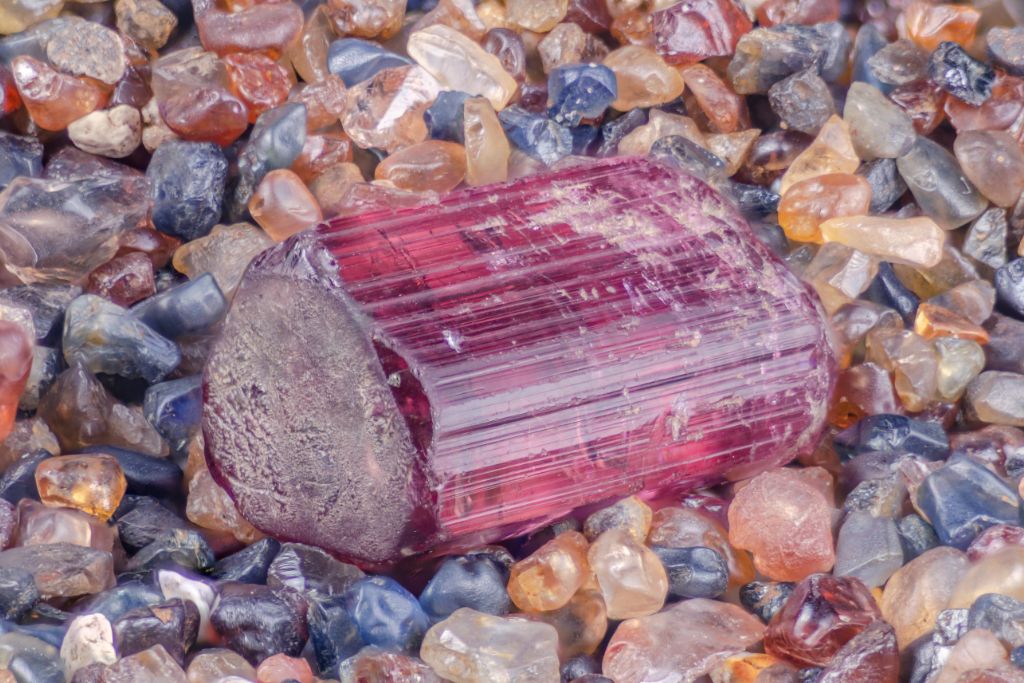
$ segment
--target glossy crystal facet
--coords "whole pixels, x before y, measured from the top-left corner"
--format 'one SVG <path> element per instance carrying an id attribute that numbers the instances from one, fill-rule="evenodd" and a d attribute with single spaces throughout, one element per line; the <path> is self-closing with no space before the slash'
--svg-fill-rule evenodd
<path id="1" fill-rule="evenodd" d="M 758 242 L 737 212 L 704 182 L 644 159 L 623 158 L 579 165 L 497 186 L 472 187 L 425 206 L 382 209 L 338 219 L 291 239 L 255 260 L 242 283 L 206 370 L 204 427 L 210 471 L 234 498 L 242 515 L 266 533 L 315 545 L 365 564 L 388 562 L 441 544 L 463 546 L 525 532 L 580 506 L 645 490 L 688 487 L 746 476 L 810 450 L 824 423 L 835 361 L 815 297 Z"/>

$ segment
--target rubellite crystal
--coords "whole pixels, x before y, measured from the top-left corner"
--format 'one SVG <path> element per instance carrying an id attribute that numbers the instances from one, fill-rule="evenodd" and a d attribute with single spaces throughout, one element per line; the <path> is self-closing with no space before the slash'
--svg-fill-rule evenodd
<path id="1" fill-rule="evenodd" d="M 245 276 L 206 370 L 204 426 L 210 470 L 252 524 L 273 536 L 310 543 L 365 564 L 384 563 L 437 545 L 465 545 L 522 533 L 584 504 L 619 498 L 641 490 L 681 487 L 744 477 L 810 450 L 825 420 L 835 361 L 814 296 L 754 238 L 737 212 L 703 182 L 644 159 L 624 158 L 573 166 L 499 186 L 463 190 L 427 206 L 382 209 L 337 220 L 289 240 L 258 258 Z"/>

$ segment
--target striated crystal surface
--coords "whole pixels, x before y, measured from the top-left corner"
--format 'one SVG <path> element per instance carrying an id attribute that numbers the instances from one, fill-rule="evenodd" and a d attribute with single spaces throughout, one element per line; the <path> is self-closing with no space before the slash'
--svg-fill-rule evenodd
<path id="1" fill-rule="evenodd" d="M 452 194 L 429 207 L 387 208 L 336 220 L 260 256 L 246 274 L 206 370 L 204 427 L 210 471 L 236 501 L 243 516 L 266 533 L 316 545 L 368 565 L 444 543 L 472 544 L 524 532 L 584 504 L 619 498 L 644 489 L 679 487 L 745 476 L 809 450 L 825 420 L 834 360 L 814 298 L 749 232 L 742 218 L 704 183 L 648 160 L 625 158 L 575 166 L 496 187 L 480 187 Z"/>

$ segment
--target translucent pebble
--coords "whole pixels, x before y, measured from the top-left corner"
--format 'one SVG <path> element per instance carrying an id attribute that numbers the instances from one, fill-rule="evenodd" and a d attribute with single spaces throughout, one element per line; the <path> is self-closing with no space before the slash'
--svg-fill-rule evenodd
<path id="1" fill-rule="evenodd" d="M 463 132 L 466 162 L 465 180 L 468 185 L 474 186 L 506 181 L 508 176 L 508 161 L 511 149 L 499 119 L 489 102 L 484 98 L 471 98 L 464 103 Z"/>
<path id="2" fill-rule="evenodd" d="M 813 67 L 825 81 L 834 82 L 846 68 L 852 41 L 845 27 L 836 21 L 810 26 L 784 24 L 768 28 L 756 28 L 744 34 L 736 45 L 736 53 L 728 68 L 728 75 L 736 92 L 742 94 L 766 93 L 773 84 L 797 72 Z"/>
<path id="3" fill-rule="evenodd" d="M 936 683 L 955 683 L 965 680 L 969 681 L 978 679 L 968 677 L 969 672 L 987 668 L 1004 668 L 1008 663 L 1007 651 L 1005 647 L 994 634 L 984 629 L 972 629 L 963 635 L 953 646 L 937 678 L 935 678 Z M 981 678 L 983 681 L 992 679 Z"/>
<path id="4" fill-rule="evenodd" d="M 830 570 L 835 561 L 831 529 L 831 507 L 820 491 L 805 481 L 783 470 L 775 470 L 760 474 L 738 491 L 729 509 L 729 540 L 734 547 L 752 551 L 758 572 L 777 580 L 798 580 L 812 573 Z"/>
<path id="5" fill-rule="evenodd" d="M 220 217 L 227 174 L 227 160 L 215 144 L 181 141 L 168 141 L 155 152 L 147 169 L 153 201 L 153 223 L 156 228 L 168 234 L 187 240 L 192 240 L 207 234 Z"/>
<path id="6" fill-rule="evenodd" d="M 99 82 L 58 72 L 47 64 L 29 56 L 18 56 L 10 66 L 21 98 L 33 121 L 42 129 L 54 131 L 64 130 L 70 123 L 103 106 L 108 99 L 108 92 Z"/>
<path id="7" fill-rule="evenodd" d="M 849 174 L 826 174 L 807 179 L 791 185 L 782 197 L 778 207 L 778 221 L 788 238 L 795 241 L 821 243 L 823 239 L 819 227 L 825 221 L 835 217 L 865 215 L 870 211 L 871 185 L 860 176 Z"/>
<path id="8" fill-rule="evenodd" d="M 549 72 L 548 81 L 549 115 L 558 123 L 569 126 L 578 126 L 583 118 L 590 119 L 600 117 L 617 98 L 618 94 L 615 73 L 607 66 L 591 64 L 577 64 L 557 67 Z"/>
<path id="9" fill-rule="evenodd" d="M 176 339 L 206 332 L 222 319 L 226 312 L 228 304 L 213 275 L 207 273 L 198 276 L 192 280 L 167 289 L 139 304 L 131 309 L 132 314 L 144 323 L 161 334 L 171 339 Z"/>
<path id="10" fill-rule="evenodd" d="M 277 590 L 264 586 L 229 583 L 221 586 L 210 615 L 211 624 L 224 641 L 225 646 L 244 656 L 249 662 L 258 662 L 273 654 L 282 653 L 297 657 L 307 638 L 306 603 L 297 593 L 287 590 Z"/>
<path id="11" fill-rule="evenodd" d="M 1020 571 L 1021 563 L 1024 559 L 1024 548 L 1014 545 L 1009 545 L 977 560 L 953 582 L 950 588 L 951 592 L 948 602 L 949 608 L 968 608 L 982 595 L 996 593 L 1020 600 L 1024 599 L 1024 578 Z"/>
<path id="12" fill-rule="evenodd" d="M 927 78 L 928 58 L 930 54 L 909 40 L 902 39 L 884 46 L 868 59 L 867 64 L 873 75 L 881 82 L 891 86 L 904 85 L 922 80 Z"/>
<path id="13" fill-rule="evenodd" d="M 255 221 L 276 241 L 282 241 L 294 234 L 313 227 L 324 219 L 316 200 L 299 177 L 292 171 L 285 169 L 279 169 L 270 172 L 263 178 L 249 202 L 249 209 Z"/>
<path id="14" fill-rule="evenodd" d="M 583 531 L 589 541 L 593 541 L 603 532 L 613 528 L 625 529 L 638 542 L 644 542 L 651 527 L 652 519 L 652 510 L 644 501 L 635 496 L 630 496 L 591 514 L 585 519 Z"/>
<path id="15" fill-rule="evenodd" d="M 487 32 L 488 27 L 478 15 L 473 2 L 469 0 L 440 0 L 433 8 L 416 22 L 415 31 L 430 25 L 441 24 L 448 26 L 479 42 Z"/>
<path id="16" fill-rule="evenodd" d="M 837 652 L 853 638 L 882 618 L 872 594 L 858 578 L 814 574 L 801 581 L 795 588 L 792 595 L 772 619 L 765 634 L 765 650 L 770 654 L 804 666 L 821 666 L 827 664 Z"/>
<path id="17" fill-rule="evenodd" d="M 188 683 L 184 670 L 171 656 L 162 645 L 157 644 L 143 651 L 130 655 L 119 660 L 104 672 L 102 680 L 106 683 L 134 683 L 145 680 L 156 681 L 163 683 Z"/>
<path id="18" fill-rule="evenodd" d="M 1003 131 L 980 131 L 963 131 L 958 134 L 954 144 L 954 152 L 964 174 L 986 198 L 1001 207 L 1009 207 L 1015 204 L 1024 190 L 1024 154 L 1010 133 Z"/>
<path id="19" fill-rule="evenodd" d="M 689 110 L 696 118 L 702 115 L 707 122 L 707 126 L 711 131 L 719 133 L 729 133 L 748 128 L 750 124 L 745 99 L 734 92 L 731 87 L 710 68 L 703 64 L 696 64 L 682 68 L 680 72 L 686 84 L 684 102 L 696 102 L 696 107 L 688 103 Z"/>
<path id="20" fill-rule="evenodd" d="M 329 15 L 334 23 L 335 31 L 340 35 L 351 35 L 363 38 L 373 38 L 388 39 L 400 30 L 405 14 L 405 2 L 401 0 L 329 0 L 327 6 Z"/>
<path id="21" fill-rule="evenodd" d="M 832 424 L 839 428 L 848 427 L 868 415 L 898 411 L 899 404 L 888 372 L 874 363 L 865 362 L 843 370 L 838 377 L 829 419 Z"/>
<path id="22" fill-rule="evenodd" d="M 155 50 L 163 47 L 178 24 L 177 16 L 159 0 L 115 0 L 114 6 L 117 29 L 143 46 Z"/>
<path id="23" fill-rule="evenodd" d="M 368 646 L 342 662 L 338 669 L 338 678 L 341 683 L 387 683 L 396 679 L 409 683 L 441 683 L 441 679 L 424 662 L 417 658 Z"/>
<path id="24" fill-rule="evenodd" d="M 878 89 L 866 83 L 856 82 L 851 84 L 846 99 L 843 112 L 843 118 L 849 125 L 854 148 L 861 159 L 868 160 L 879 158 L 897 158 L 908 152 L 913 144 L 916 136 L 911 120 L 899 107 L 894 104 Z"/>
<path id="25" fill-rule="evenodd" d="M 507 12 L 507 21 L 520 29 L 541 33 L 549 31 L 565 18 L 568 8 L 568 0 L 507 0 L 506 4 Z"/>
<path id="26" fill-rule="evenodd" d="M 668 579 L 665 568 L 656 554 L 633 538 L 627 530 L 614 528 L 602 533 L 590 547 L 587 556 L 605 602 L 609 619 L 626 619 L 650 615 L 661 609 L 666 599 L 668 588 Z"/>
<path id="27" fill-rule="evenodd" d="M 355 566 L 337 560 L 318 548 L 296 543 L 284 543 L 268 567 L 266 584 L 274 588 L 287 587 L 298 591 L 314 599 L 319 599 L 343 594 L 355 581 L 363 577 L 364 573 Z"/>
<path id="28" fill-rule="evenodd" d="M 517 618 L 505 618 L 477 612 L 468 608 L 461 608 L 427 630 L 420 651 L 420 657 L 440 676 L 455 683 L 486 683 L 497 680 L 519 683 L 559 680 L 558 633 L 551 625 Z"/>
<path id="29" fill-rule="evenodd" d="M 502 616 L 509 612 L 512 605 L 506 589 L 507 580 L 504 568 L 484 553 L 459 556 L 449 556 L 437 569 L 419 596 L 419 602 L 432 620 L 440 620 L 449 616 L 457 609 L 465 607 L 481 612 Z"/>
<path id="30" fill-rule="evenodd" d="M 954 402 L 960 399 L 969 383 L 981 372 L 985 365 L 985 354 L 983 348 L 976 341 L 952 338 L 943 338 L 935 341 L 935 350 L 939 354 L 938 377 L 938 394 L 943 400 Z"/>
<path id="31" fill-rule="evenodd" d="M 965 411 L 970 418 L 979 422 L 1017 426 L 1024 426 L 1024 405 L 1021 400 L 1024 396 L 1024 375 L 1001 371 L 988 371 L 980 374 L 968 385 L 965 397 Z"/>
<path id="32" fill-rule="evenodd" d="M 707 547 L 699 546 L 688 548 L 670 548 L 654 546 L 652 548 L 665 567 L 669 581 L 669 596 L 675 598 L 717 598 L 727 589 L 729 581 L 729 569 L 724 557 L 717 551 Z"/>
<path id="33" fill-rule="evenodd" d="M 729 573 L 730 586 L 735 587 L 745 584 L 754 579 L 755 573 L 751 555 L 745 551 L 736 549 L 729 543 L 726 529 L 711 517 L 693 509 L 674 507 L 665 507 L 654 513 L 648 540 L 649 545 L 670 548 L 689 548 L 699 546 L 706 546 L 721 554 L 726 561 Z"/>
<path id="34" fill-rule="evenodd" d="M 390 51 L 378 43 L 357 38 L 344 37 L 331 42 L 328 49 L 326 66 L 328 71 L 342 80 L 345 86 L 349 87 L 370 79 L 383 69 L 394 68 L 410 65 L 411 61 L 407 58 Z"/>
<path id="35" fill-rule="evenodd" d="M 0 551 L 0 568 L 22 568 L 32 573 L 41 596 L 45 599 L 56 597 L 73 597 L 97 593 L 114 585 L 113 560 L 110 553 L 72 544 L 58 543 L 53 544 L 26 546 Z"/>
<path id="36" fill-rule="evenodd" d="M 930 80 L 954 97 L 970 105 L 979 106 L 991 97 L 996 74 L 991 66 L 972 57 L 958 44 L 946 41 L 939 44 L 931 56 L 929 62 L 929 76 Z"/>
<path id="37" fill-rule="evenodd" d="M 988 55 L 995 64 L 1013 76 L 1024 76 L 1024 31 L 1019 27 L 1010 27 L 998 26 L 988 30 L 985 36 Z"/>
<path id="38" fill-rule="evenodd" d="M 261 52 L 276 58 L 301 34 L 304 23 L 303 13 L 296 4 L 291 2 L 245 3 L 235 11 L 228 11 L 213 0 L 192 0 L 196 28 L 203 47 L 222 56 L 232 53 L 244 53 Z"/>
<path id="39" fill-rule="evenodd" d="M 189 483 L 185 514 L 190 521 L 200 528 L 230 534 L 243 543 L 251 543 L 260 537 L 260 533 L 240 515 L 234 503 L 223 488 L 213 480 L 208 471 L 204 471 L 195 475 Z"/>
<path id="40" fill-rule="evenodd" d="M 818 681 L 822 683 L 844 683 L 848 681 L 875 681 L 879 683 L 894 683 L 899 679 L 900 663 L 900 655 L 894 632 L 891 626 L 881 621 L 877 621 L 843 645 L 824 668 Z"/>
<path id="41" fill-rule="evenodd" d="M 608 47 L 595 36 L 586 32 L 578 24 L 567 22 L 558 25 L 543 37 L 537 47 L 544 73 L 549 74 L 558 67 L 591 62 L 600 62 L 608 53 Z M 515 78 L 515 73 L 511 72 Z"/>
<path id="42" fill-rule="evenodd" d="M 120 615 L 113 623 L 116 651 L 123 657 L 142 652 L 156 645 L 162 646 L 174 661 L 183 664 L 185 660 L 185 654 L 196 643 L 200 621 L 198 608 L 190 601 L 185 601 L 176 598 L 167 601 L 130 610 Z"/>
<path id="43" fill-rule="evenodd" d="M 941 42 L 948 41 L 968 45 L 974 41 L 976 28 L 981 15 L 974 7 L 962 5 L 946 4 L 933 4 L 925 2 L 911 2 L 903 13 L 903 21 L 897 25 L 902 37 L 907 38 L 929 52 L 935 50 Z"/>
<path id="44" fill-rule="evenodd" d="M 738 652 L 727 657 L 711 670 L 710 675 L 712 683 L 744 683 L 761 681 L 765 683 L 788 683 L 795 680 L 798 673 L 795 667 L 773 656 L 761 653 Z"/>
<path id="45" fill-rule="evenodd" d="M 905 648 L 911 643 L 934 628 L 936 616 L 950 604 L 954 587 L 967 570 L 969 563 L 962 551 L 948 547 L 938 547 L 926 551 L 895 572 L 886 585 L 880 603 L 883 618 L 894 627 L 900 648 Z"/>
<path id="46" fill-rule="evenodd" d="M 438 95 L 440 87 L 435 78 L 419 66 L 407 66 L 384 69 L 369 79 L 350 87 L 348 94 L 348 105 L 342 119 L 343 128 L 356 144 L 364 148 L 376 147 L 391 152 L 399 148 L 423 141 L 428 136 L 422 114 Z"/>
<path id="47" fill-rule="evenodd" d="M 904 554 L 895 522 L 890 518 L 873 516 L 865 512 L 854 511 L 848 514 L 839 531 L 836 544 L 836 556 L 835 575 L 859 578 L 869 588 L 883 586 L 890 576 L 904 564 Z"/>
<path id="48" fill-rule="evenodd" d="M 429 620 L 416 598 L 395 580 L 384 576 L 372 576 L 356 579 L 344 594 L 344 604 L 354 623 L 363 642 L 367 644 L 408 653 L 414 652 L 422 640 L 429 625 Z"/>
<path id="49" fill-rule="evenodd" d="M 207 272 L 211 274 L 226 297 L 231 298 L 248 264 L 256 255 L 273 245 L 273 240 L 262 230 L 248 223 L 238 223 L 230 225 L 216 225 L 207 236 L 185 243 L 175 251 L 172 261 L 174 268 L 194 280 Z"/>
<path id="50" fill-rule="evenodd" d="M 897 160 L 900 172 L 923 211 L 945 229 L 951 230 L 977 217 L 987 207 L 987 202 L 961 170 L 955 158 L 941 146 L 927 138 L 918 137 L 912 149 Z"/>
<path id="51" fill-rule="evenodd" d="M 43 0 L 39 1 L 25 0 L 15 0 L 0 8 L 0 34 L 16 34 L 48 18 L 57 17 L 64 5 L 64 0 Z"/>
<path id="52" fill-rule="evenodd" d="M 39 177 L 42 172 L 42 160 L 43 152 L 42 145 L 34 136 L 20 136 L 9 133 L 3 131 L 0 135 L 0 191 L 18 176 L 28 176 Z"/>
<path id="53" fill-rule="evenodd" d="M 485 51 L 497 57 L 503 69 L 521 84 L 526 80 L 526 65 L 527 59 L 526 48 L 523 40 L 518 33 L 510 29 L 502 28 L 493 28 L 486 33 L 481 44 Z M 537 45 L 543 61 L 543 51 Z"/>
<path id="54" fill-rule="evenodd" d="M 945 233 L 931 218 L 921 217 L 903 219 L 883 216 L 833 217 L 819 225 L 825 242 L 838 242 L 891 262 L 928 267 L 937 265 L 942 257 L 942 248 L 945 242 Z"/>
<path id="55" fill-rule="evenodd" d="M 921 303 L 916 314 L 914 328 L 915 332 L 926 339 L 955 338 L 966 340 L 972 340 L 983 344 L 988 342 L 989 335 L 983 328 L 959 314 L 937 305 L 930 303 Z"/>
<path id="56" fill-rule="evenodd" d="M 410 191 L 423 191 L 446 192 L 452 190 L 461 183 L 466 174 L 467 164 L 466 152 L 463 146 L 453 142 L 429 140 L 400 149 L 387 157 L 376 167 L 375 176 L 377 180 L 386 180 L 399 189 Z"/>
<path id="57" fill-rule="evenodd" d="M 308 84 L 316 84 L 331 75 L 328 69 L 327 62 L 330 43 L 335 37 L 333 26 L 325 6 L 321 5 L 313 10 L 306 19 L 301 33 L 297 40 L 285 48 L 285 55 L 301 79 Z"/>
<path id="58" fill-rule="evenodd" d="M 77 670 L 94 663 L 109 665 L 118 660 L 114 648 L 112 627 L 109 620 L 101 614 L 86 614 L 74 618 L 69 624 L 60 649 L 60 655 L 64 665 L 65 676 L 72 677 Z"/>
<path id="59" fill-rule="evenodd" d="M 551 165 L 572 153 L 572 135 L 569 129 L 542 115 L 531 113 L 517 107 L 511 107 L 499 112 L 499 119 L 509 140 L 517 149 L 547 165 Z"/>
<path id="60" fill-rule="evenodd" d="M 39 465 L 35 473 L 36 482 L 42 502 L 47 505 L 72 507 L 105 520 L 113 514 L 125 492 L 127 484 L 122 470 L 116 459 L 108 455 L 67 455 L 50 458 Z"/>
<path id="61" fill-rule="evenodd" d="M 980 596 L 971 606 L 968 615 L 967 624 L 969 628 L 974 629 L 979 628 L 988 630 L 1011 647 L 1018 647 L 1024 644 L 1024 603 L 1011 597 L 998 594 L 988 594 Z"/>
<path id="62" fill-rule="evenodd" d="M 92 372 L 114 374 L 129 378 L 143 378 L 150 382 L 159 381 L 181 363 L 181 354 L 178 346 L 129 314 L 128 310 L 93 294 L 84 294 L 72 302 L 67 309 L 62 343 L 65 358 L 70 365 L 81 363 Z"/>
<path id="63" fill-rule="evenodd" d="M 280 654 L 276 654 L 262 661 L 257 668 L 256 677 L 257 683 L 288 683 L 292 682 L 303 683 L 313 683 L 313 672 L 308 662 L 304 659 Z"/>
<path id="64" fill-rule="evenodd" d="M 588 579 L 590 571 L 587 559 L 588 541 L 580 532 L 568 531 L 557 536 L 527 557 L 512 565 L 508 586 L 508 592 L 514 604 L 520 609 L 526 611 L 550 611 L 564 606 Z"/>
<path id="65" fill-rule="evenodd" d="M 836 113 L 834 100 L 827 83 L 820 77 L 815 69 L 809 68 L 793 74 L 773 84 L 768 90 L 769 101 L 773 110 L 788 128 L 812 135 L 816 134 L 831 116 Z"/>
<path id="66" fill-rule="evenodd" d="M 894 383 L 897 394 L 904 406 L 913 411 L 922 410 L 937 398 L 937 370 L 939 358 L 932 344 L 912 331 L 892 329 L 877 329 L 869 333 L 867 338 L 866 359 L 879 365 L 894 374 Z"/>
<path id="67" fill-rule="evenodd" d="M 118 256 L 90 273 L 85 290 L 109 299 L 118 305 L 127 306 L 155 293 L 154 269 L 151 260 L 144 254 L 134 252 L 122 256 Z"/>
<path id="68" fill-rule="evenodd" d="M 498 58 L 487 52 L 476 43 L 456 30 L 443 25 L 435 25 L 412 33 L 408 40 L 407 47 L 410 57 L 437 80 L 443 88 L 486 97 L 495 109 L 500 111 L 507 105 L 519 85 L 502 66 Z"/>
<path id="69" fill-rule="evenodd" d="M 677 603 L 659 613 L 626 621 L 619 625 L 608 644 L 602 661 L 602 671 L 617 683 L 641 683 L 645 681 L 676 680 L 698 680 L 733 652 L 753 646 L 763 638 L 764 628 L 761 622 L 738 606 L 718 601 L 697 598 Z"/>
<path id="70" fill-rule="evenodd" d="M 239 655 L 229 650 L 216 648 L 200 651 L 192 659 L 187 669 L 188 683 L 214 683 L 223 679 L 229 679 L 233 676 L 247 680 L 255 680 L 256 674 L 255 668 Z"/>
<path id="71" fill-rule="evenodd" d="M 284 103 L 287 99 L 289 92 L 294 85 L 293 73 L 263 54 L 235 53 L 226 56 L 224 60 L 230 91 L 244 103 L 247 109 L 249 121 L 254 123 L 260 114 Z"/>
<path id="72" fill-rule="evenodd" d="M 783 195 L 792 185 L 809 178 L 832 173 L 854 173 L 861 164 L 853 145 L 849 125 L 837 116 L 833 115 L 824 124 L 811 144 L 792 161 L 782 178 L 780 190 Z"/>
<path id="73" fill-rule="evenodd" d="M 648 123 L 637 127 L 628 133 L 619 141 L 618 150 L 619 155 L 645 155 L 649 153 L 654 143 L 658 140 L 669 136 L 678 135 L 689 139 L 703 147 L 704 137 L 696 123 L 689 117 L 667 113 L 660 110 L 651 110 Z"/>
<path id="74" fill-rule="evenodd" d="M 1001 268 L 1007 261 L 1007 238 L 1008 224 L 1005 210 L 1000 208 L 990 208 L 984 212 L 971 224 L 966 233 L 962 247 L 963 254 L 968 256 L 995 269 Z"/>
<path id="75" fill-rule="evenodd" d="M 532 620 L 549 624 L 557 630 L 559 639 L 559 654 L 562 660 L 576 656 L 593 654 L 604 640 L 608 627 L 608 621 L 604 601 L 599 591 L 583 588 L 563 606 L 555 610 L 540 612 L 525 612 L 524 615 Z"/>
<path id="76" fill-rule="evenodd" d="M 730 0 L 699 0 L 695 2 L 679 3 L 670 3 L 652 13 L 651 19 L 654 36 L 655 49 L 670 63 L 681 64 L 698 62 L 710 57 L 728 57 L 737 49 L 737 43 L 752 27 L 750 20 L 740 6 Z"/>

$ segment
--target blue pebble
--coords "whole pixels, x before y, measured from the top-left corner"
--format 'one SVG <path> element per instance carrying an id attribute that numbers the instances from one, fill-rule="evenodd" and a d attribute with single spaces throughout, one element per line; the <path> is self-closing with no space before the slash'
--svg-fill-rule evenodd
<path id="1" fill-rule="evenodd" d="M 179 492 L 183 476 L 181 468 L 170 459 L 158 458 L 123 448 L 103 445 L 104 446 L 89 446 L 79 450 L 83 453 L 103 453 L 111 455 L 117 460 L 125 476 L 127 484 L 127 492 L 131 494 L 161 496 L 171 497 Z"/>
<path id="2" fill-rule="evenodd" d="M 456 91 L 442 91 L 434 102 L 424 113 L 424 119 L 431 139 L 451 141 L 460 143 L 464 143 L 464 102 L 471 97 L 464 92 Z"/>
<path id="3" fill-rule="evenodd" d="M 1006 595 L 998 594 L 984 594 L 977 598 L 969 609 L 967 622 L 969 630 L 979 628 L 988 630 L 994 634 L 1001 640 L 1013 647 L 1024 646 L 1024 603 Z"/>
<path id="4" fill-rule="evenodd" d="M 1018 320 L 1024 320 L 1024 258 L 1017 258 L 998 268 L 995 274 L 994 281 L 996 292 L 998 310 Z"/>
<path id="5" fill-rule="evenodd" d="M 162 593 L 156 588 L 142 581 L 136 580 L 129 580 L 109 589 L 96 594 L 77 606 L 76 610 L 83 614 L 99 613 L 104 615 L 109 621 L 113 622 L 122 615 L 132 610 L 160 603 L 164 600 Z"/>
<path id="6" fill-rule="evenodd" d="M 990 64 L 974 59 L 957 43 L 950 41 L 943 41 L 931 54 L 928 68 L 930 80 L 941 88 L 955 97 L 973 106 L 980 106 L 991 97 L 993 84 L 997 75 Z"/>
<path id="7" fill-rule="evenodd" d="M 347 87 L 351 87 L 372 77 L 383 69 L 405 66 L 412 64 L 411 60 L 388 50 L 377 43 L 357 38 L 342 38 L 331 42 L 328 48 L 327 67 L 329 72 L 341 78 Z"/>
<path id="8" fill-rule="evenodd" d="M 55 346 L 59 341 L 62 329 L 64 314 L 67 307 L 81 292 L 80 288 L 72 285 L 35 283 L 31 285 L 19 285 L 0 290 L 0 302 L 28 309 L 31 313 L 35 330 L 37 343 L 44 346 Z"/>
<path id="9" fill-rule="evenodd" d="M 346 659 L 356 654 L 365 644 L 360 635 L 360 629 L 347 608 L 345 596 L 337 596 L 326 599 L 312 601 L 309 606 L 308 619 L 309 636 L 315 658 L 319 668 L 323 675 L 334 677 L 338 676 L 338 666 Z"/>
<path id="10" fill-rule="evenodd" d="M 477 611 L 501 616 L 507 614 L 512 607 L 506 588 L 507 581 L 503 567 L 487 556 L 478 554 L 466 556 L 454 556 L 446 558 L 436 571 L 421 593 L 419 601 L 428 616 L 435 621 L 446 618 L 457 609 L 467 607 Z"/>
<path id="11" fill-rule="evenodd" d="M 262 179 L 271 171 L 290 168 L 300 154 L 306 140 L 307 130 L 307 110 L 303 103 L 289 102 L 261 114 L 254 125 L 249 138 L 240 151 L 237 164 L 238 174 L 233 183 L 225 211 L 231 220 L 242 220 L 248 217 L 248 203 Z"/>
<path id="12" fill-rule="evenodd" d="M 146 390 L 143 405 L 145 417 L 156 430 L 172 445 L 179 446 L 187 441 L 198 429 L 202 413 L 202 376 L 197 375 L 153 384 Z"/>
<path id="13" fill-rule="evenodd" d="M 887 95 L 894 87 L 881 82 L 875 75 L 868 62 L 871 57 L 888 44 L 886 39 L 874 24 L 863 24 L 858 30 L 853 44 L 852 55 L 852 81 L 864 82 L 874 86 Z"/>
<path id="14" fill-rule="evenodd" d="M 596 155 L 602 157 L 614 156 L 617 152 L 619 143 L 624 137 L 637 128 L 647 123 L 648 117 L 646 110 L 637 108 L 630 111 L 612 120 L 607 120 L 601 125 L 600 134 L 600 142 L 596 150 Z"/>
<path id="15" fill-rule="evenodd" d="M 499 112 L 499 119 L 510 141 L 522 152 L 541 161 L 549 166 L 572 153 L 573 147 L 573 136 L 569 129 L 542 115 L 531 113 L 517 107 L 511 107 Z"/>
<path id="16" fill-rule="evenodd" d="M 658 556 L 665 568 L 669 582 L 669 596 L 676 598 L 716 598 L 726 591 L 729 577 L 728 566 L 723 556 L 712 548 L 700 546 L 685 548 L 677 548 L 652 546 L 653 552 Z"/>
<path id="17" fill-rule="evenodd" d="M 19 136 L 11 133 L 0 131 L 0 191 L 12 182 L 16 177 L 23 176 L 39 177 L 42 173 L 43 145 L 33 136 Z"/>
<path id="18" fill-rule="evenodd" d="M 617 97 L 617 84 L 614 72 L 606 66 L 593 64 L 573 64 L 554 68 L 548 75 L 548 96 L 551 103 L 549 114 L 558 123 L 570 126 L 577 126 L 583 118 L 596 118 L 602 115 Z"/>
<path id="19" fill-rule="evenodd" d="M 0 498 L 5 500 L 15 505 L 23 498 L 39 500 L 38 488 L 35 482 L 35 471 L 39 464 L 53 455 L 47 450 L 37 450 L 23 454 L 13 463 L 6 468 L 0 478 Z"/>
<path id="20" fill-rule="evenodd" d="M 228 303 L 223 293 L 210 273 L 206 273 L 199 277 L 168 289 L 133 306 L 131 310 L 132 314 L 143 323 L 170 339 L 174 339 L 207 331 L 223 318 L 227 311 Z"/>
<path id="21" fill-rule="evenodd" d="M 25 649 L 13 655 L 7 665 L 7 669 L 18 683 L 62 683 L 66 681 L 62 659 L 58 656 L 50 655 L 40 651 Z"/>
<path id="22" fill-rule="evenodd" d="M 1010 653 L 1010 662 L 1019 669 L 1024 669 L 1024 646 L 1019 646 L 1012 649 Z"/>
<path id="23" fill-rule="evenodd" d="M 1005 481 L 982 465 L 966 457 L 957 457 L 952 459 L 943 467 L 927 476 L 919 488 L 917 502 L 922 513 L 929 519 L 942 543 L 965 550 L 979 533 L 996 524 L 1019 524 L 1018 496 L 1016 490 Z"/>
<path id="24" fill-rule="evenodd" d="M 927 521 L 915 514 L 909 514 L 897 521 L 897 530 L 903 550 L 905 560 L 908 562 L 940 544 L 934 529 Z"/>
<path id="25" fill-rule="evenodd" d="M 221 149 L 213 143 L 172 140 L 161 145 L 153 154 L 146 172 L 150 187 L 150 195 L 153 201 L 152 220 L 154 227 L 162 232 L 187 241 L 206 235 L 220 221 L 228 169 L 227 159 Z"/>
<path id="26" fill-rule="evenodd" d="M 881 414 L 866 417 L 835 436 L 834 443 L 836 450 L 846 460 L 858 454 L 871 452 L 882 453 L 905 453 L 918 455 L 931 460 L 941 460 L 949 455 L 949 443 L 948 436 L 940 423 L 914 419 L 906 416 L 893 414 Z"/>
<path id="27" fill-rule="evenodd" d="M 0 618 L 18 621 L 23 617 L 38 603 L 41 598 L 32 572 L 26 569 L 18 567 L 5 567 L 0 569 Z"/>
<path id="28" fill-rule="evenodd" d="M 650 154 L 652 158 L 684 171 L 710 183 L 715 184 L 726 178 L 725 162 L 717 156 L 688 138 L 678 135 L 670 135 L 658 139 L 651 147 Z"/>
<path id="29" fill-rule="evenodd" d="M 920 299 L 900 281 L 893 268 L 888 262 L 881 262 L 876 275 L 865 294 L 866 298 L 889 307 L 897 311 L 908 325 L 913 325 Z"/>
<path id="30" fill-rule="evenodd" d="M 63 339 L 64 358 L 70 365 L 79 362 L 92 373 L 104 373 L 129 378 L 142 378 L 149 382 L 159 381 L 178 366 L 181 360 L 180 350 L 175 343 L 164 337 L 135 317 L 126 309 L 96 295 L 85 294 L 72 301 L 66 312 Z"/>
<path id="31" fill-rule="evenodd" d="M 584 156 L 590 156 L 600 134 L 600 128 L 596 126 L 586 125 L 580 125 L 570 129 L 573 141 L 573 154 Z"/>
<path id="32" fill-rule="evenodd" d="M 230 581 L 249 584 L 265 584 L 271 563 L 280 551 L 280 543 L 273 538 L 267 537 L 250 545 L 235 553 L 221 559 L 214 566 L 210 576 L 220 581 Z"/>
<path id="33" fill-rule="evenodd" d="M 417 599 L 395 580 L 384 576 L 371 576 L 356 581 L 344 594 L 345 604 L 358 628 L 361 639 L 368 645 L 411 653 L 415 652 L 430 624 L 427 616 Z"/>

